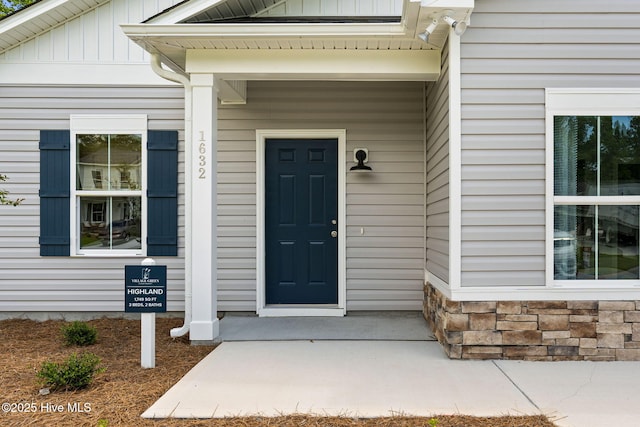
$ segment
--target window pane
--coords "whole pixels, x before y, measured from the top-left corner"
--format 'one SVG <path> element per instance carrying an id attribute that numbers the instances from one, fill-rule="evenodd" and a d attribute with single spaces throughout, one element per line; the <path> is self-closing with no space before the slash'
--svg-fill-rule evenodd
<path id="1" fill-rule="evenodd" d="M 80 248 L 85 250 L 124 249 L 141 249 L 141 197 L 80 197 Z"/>
<path id="2" fill-rule="evenodd" d="M 640 195 L 640 136 L 638 131 L 640 127 L 640 117 L 624 116 L 600 117 L 600 163 L 601 195 L 605 196 L 624 195 Z"/>
<path id="3" fill-rule="evenodd" d="M 555 116 L 554 121 L 554 194 L 560 196 L 597 195 L 598 158 L 597 121 L 597 117 L 577 116 Z"/>
<path id="4" fill-rule="evenodd" d="M 598 206 L 599 239 L 598 252 L 598 279 L 639 279 L 638 246 L 638 239 L 639 211 L 638 206 Z"/>
<path id="5" fill-rule="evenodd" d="M 141 135 L 110 135 L 111 165 L 111 181 L 113 185 L 113 189 L 132 190 L 137 190 L 141 189 Z"/>
<path id="6" fill-rule="evenodd" d="M 595 265 L 596 261 L 593 252 L 595 248 L 595 238 L 596 232 L 594 219 L 595 211 L 595 206 L 581 206 L 556 206 L 554 212 L 554 278 L 558 280 L 595 279 Z"/>
<path id="7" fill-rule="evenodd" d="M 108 189 L 108 139 L 106 135 L 85 135 L 77 135 L 77 172 L 76 185 L 78 190 L 91 190 Z"/>

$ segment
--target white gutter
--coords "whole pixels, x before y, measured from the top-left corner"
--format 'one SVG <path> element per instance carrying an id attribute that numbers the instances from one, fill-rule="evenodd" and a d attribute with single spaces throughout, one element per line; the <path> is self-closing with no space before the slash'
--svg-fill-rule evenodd
<path id="1" fill-rule="evenodd" d="M 169 25 L 147 24 L 121 24 L 122 29 L 128 37 L 134 40 L 141 37 L 163 37 L 170 36 L 175 39 L 205 38 L 203 39 L 220 38 L 247 39 L 252 40 L 258 38 L 309 38 L 313 37 L 330 38 L 360 38 L 364 37 L 381 38 L 413 38 L 414 31 L 408 30 L 402 22 L 394 23 L 356 23 L 352 24 L 334 23 L 314 23 L 296 24 L 292 23 L 280 25 L 255 23 L 247 24 L 177 24 Z"/>
<path id="2" fill-rule="evenodd" d="M 162 66 L 159 54 L 151 53 L 151 68 L 157 75 L 165 79 L 182 84 L 185 90 L 184 124 L 185 142 L 185 200 L 185 272 L 185 311 L 183 327 L 171 329 L 170 336 L 175 338 L 182 336 L 189 332 L 190 325 L 192 318 L 192 268 L 191 264 L 192 256 L 191 250 L 192 232 L 191 208 L 192 186 L 190 177 L 192 169 L 191 148 L 191 128 L 192 114 L 191 87 L 190 80 L 184 75 L 166 70 Z"/>

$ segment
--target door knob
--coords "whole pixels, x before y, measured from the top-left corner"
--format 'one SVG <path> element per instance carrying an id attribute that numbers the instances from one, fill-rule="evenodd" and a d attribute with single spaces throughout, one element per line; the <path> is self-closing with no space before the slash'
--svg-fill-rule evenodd
<path id="1" fill-rule="evenodd" d="M 334 230 L 335 231 L 331 231 L 331 237 L 336 238 L 338 234 L 338 232 Z"/>

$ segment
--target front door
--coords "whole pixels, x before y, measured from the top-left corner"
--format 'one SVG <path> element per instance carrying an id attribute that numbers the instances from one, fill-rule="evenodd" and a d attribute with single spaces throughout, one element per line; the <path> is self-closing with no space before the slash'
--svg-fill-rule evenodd
<path id="1" fill-rule="evenodd" d="M 266 304 L 338 304 L 338 206 L 337 139 L 267 139 L 265 151 L 265 246 Z"/>

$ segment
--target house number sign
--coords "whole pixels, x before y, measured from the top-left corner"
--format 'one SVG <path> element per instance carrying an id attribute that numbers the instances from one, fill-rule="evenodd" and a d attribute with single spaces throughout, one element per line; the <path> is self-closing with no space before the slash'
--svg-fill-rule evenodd
<path id="1" fill-rule="evenodd" d="M 199 157 L 198 158 L 198 179 L 206 179 L 207 154 L 207 152 L 204 135 L 204 131 L 200 131 L 200 136 L 198 148 Z"/>

